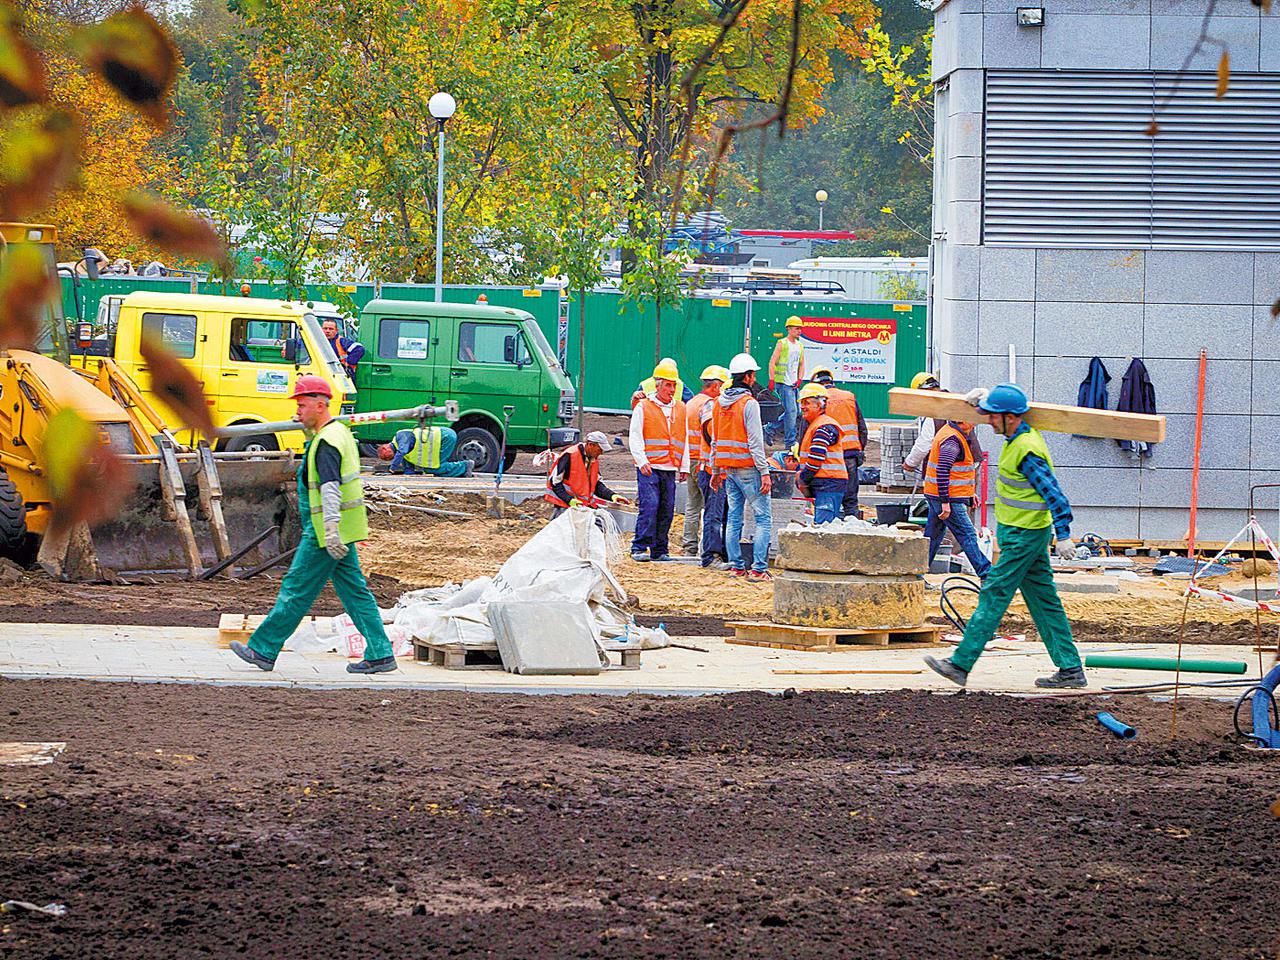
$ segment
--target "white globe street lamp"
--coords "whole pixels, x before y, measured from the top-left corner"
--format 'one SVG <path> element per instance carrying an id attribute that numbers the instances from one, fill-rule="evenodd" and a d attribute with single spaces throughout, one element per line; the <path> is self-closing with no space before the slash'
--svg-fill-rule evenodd
<path id="1" fill-rule="evenodd" d="M 438 123 L 438 161 L 435 284 L 435 299 L 437 303 L 443 302 L 442 277 L 443 255 L 443 224 L 444 220 L 443 203 L 445 164 L 445 123 L 455 114 L 457 103 L 449 93 L 441 91 L 434 94 L 428 102 L 429 112 Z"/>
<path id="2" fill-rule="evenodd" d="M 819 210 L 819 230 L 823 230 L 823 215 L 824 205 L 828 198 L 828 192 L 822 189 L 818 189 L 815 194 L 815 198 L 818 204 Z"/>

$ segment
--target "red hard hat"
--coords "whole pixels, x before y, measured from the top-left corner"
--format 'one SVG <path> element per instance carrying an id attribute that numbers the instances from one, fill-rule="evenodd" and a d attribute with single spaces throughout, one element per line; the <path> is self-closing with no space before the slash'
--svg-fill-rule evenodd
<path id="1" fill-rule="evenodd" d="M 294 390 L 289 399 L 294 399 L 306 395 L 321 395 L 332 400 L 332 390 L 329 384 L 324 378 L 314 375 L 303 375 L 296 380 Z"/>

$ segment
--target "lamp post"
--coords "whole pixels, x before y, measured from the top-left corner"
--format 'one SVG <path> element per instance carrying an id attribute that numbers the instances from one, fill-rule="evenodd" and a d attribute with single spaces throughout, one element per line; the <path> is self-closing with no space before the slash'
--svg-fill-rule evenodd
<path id="1" fill-rule="evenodd" d="M 445 124 L 454 115 L 456 108 L 456 100 L 446 92 L 438 92 L 429 99 L 429 112 L 438 123 L 438 158 L 435 277 L 435 301 L 439 303 L 443 302 L 442 277 L 443 255 L 443 229 L 444 219 L 443 204 L 445 165 Z"/>
<path id="2" fill-rule="evenodd" d="M 824 205 L 828 198 L 828 193 L 822 189 L 818 189 L 815 194 L 815 198 L 818 204 L 819 218 L 819 230 L 823 230 L 823 217 Z"/>

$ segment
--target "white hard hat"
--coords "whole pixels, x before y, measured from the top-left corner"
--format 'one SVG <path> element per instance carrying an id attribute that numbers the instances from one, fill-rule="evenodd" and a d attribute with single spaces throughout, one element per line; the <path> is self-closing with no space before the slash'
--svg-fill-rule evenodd
<path id="1" fill-rule="evenodd" d="M 732 358 L 728 368 L 731 375 L 737 375 L 760 370 L 758 365 L 751 355 L 747 353 L 740 353 Z"/>

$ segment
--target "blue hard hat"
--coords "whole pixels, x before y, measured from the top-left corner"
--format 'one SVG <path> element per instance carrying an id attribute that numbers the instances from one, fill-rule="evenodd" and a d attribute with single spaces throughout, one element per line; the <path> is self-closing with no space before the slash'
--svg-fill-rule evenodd
<path id="1" fill-rule="evenodd" d="M 978 405 L 981 410 L 988 413 L 1003 413 L 1019 415 L 1026 413 L 1029 408 L 1029 400 L 1024 390 L 1015 383 L 1001 383 L 992 389 L 985 398 L 980 401 Z"/>

